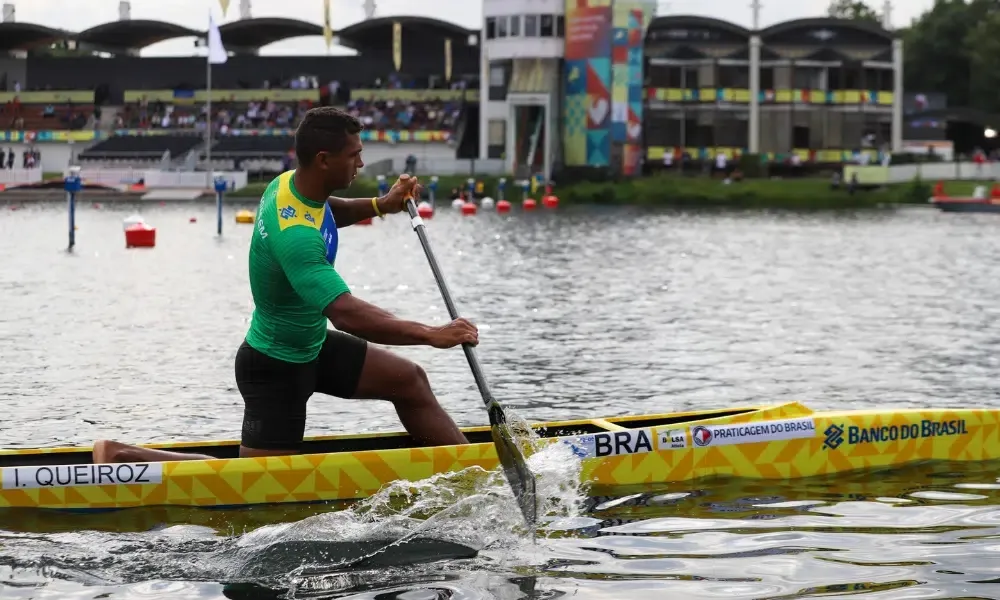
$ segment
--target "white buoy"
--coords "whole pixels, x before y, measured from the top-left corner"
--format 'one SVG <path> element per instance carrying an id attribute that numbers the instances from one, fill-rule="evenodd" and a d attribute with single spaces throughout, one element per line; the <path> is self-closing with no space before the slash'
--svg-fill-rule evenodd
<path id="1" fill-rule="evenodd" d="M 973 197 L 976 199 L 985 199 L 987 196 L 987 191 L 986 186 L 979 185 L 975 187 Z"/>
<path id="2" fill-rule="evenodd" d="M 461 209 L 462 207 L 465 203 L 461 198 L 457 198 L 453 200 L 451 204 L 453 209 Z"/>
<path id="3" fill-rule="evenodd" d="M 482 208 L 487 209 L 493 208 L 495 204 L 493 199 L 487 196 L 482 199 L 480 204 Z"/>
<path id="4" fill-rule="evenodd" d="M 137 214 L 133 214 L 123 220 L 123 230 L 127 229 L 131 226 L 145 223 L 143 217 Z"/>

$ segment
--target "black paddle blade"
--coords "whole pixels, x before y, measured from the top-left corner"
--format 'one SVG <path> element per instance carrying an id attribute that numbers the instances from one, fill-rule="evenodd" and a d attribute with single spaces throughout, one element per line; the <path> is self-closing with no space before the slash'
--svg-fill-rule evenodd
<path id="1" fill-rule="evenodd" d="M 537 521 L 536 484 L 534 476 L 528 468 L 521 450 L 508 425 L 503 409 L 497 402 L 493 401 L 488 408 L 491 426 L 492 437 L 505 475 L 513 491 L 520 509 L 528 525 L 533 531 Z"/>

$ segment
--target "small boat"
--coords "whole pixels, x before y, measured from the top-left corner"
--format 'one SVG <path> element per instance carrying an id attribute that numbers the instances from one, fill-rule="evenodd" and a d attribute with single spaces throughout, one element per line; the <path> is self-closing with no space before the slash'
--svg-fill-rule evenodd
<path id="1" fill-rule="evenodd" d="M 987 196 L 986 187 L 981 185 L 976 187 L 973 196 L 951 196 L 945 195 L 942 182 L 938 182 L 935 187 L 933 196 L 928 201 L 933 205 L 944 212 L 1000 213 L 1000 185 L 995 184 Z"/>
<path id="2" fill-rule="evenodd" d="M 593 493 L 639 485 L 664 484 L 718 476 L 766 480 L 787 480 L 893 468 L 926 461 L 981 462 L 1000 459 L 1000 409 L 878 409 L 815 412 L 798 402 L 782 404 L 648 415 L 599 418 L 532 424 L 542 444 L 565 444 L 571 460 L 581 460 L 581 482 Z M 146 445 L 150 447 L 209 454 L 218 459 L 148 463 L 93 464 L 90 448 L 64 447 L 0 451 L 0 507 L 90 510 L 164 506 L 229 507 L 356 500 L 372 496 L 384 486 L 395 481 L 419 481 L 440 473 L 457 472 L 474 466 L 493 471 L 499 464 L 488 426 L 464 428 L 469 445 L 421 447 L 405 432 L 336 435 L 307 438 L 300 455 L 238 459 L 239 441 L 184 442 Z"/>
<path id="3" fill-rule="evenodd" d="M 931 203 L 943 212 L 964 212 L 987 213 L 1000 213 L 1000 200 L 988 198 L 962 197 L 940 197 L 942 198 L 932 198 Z"/>

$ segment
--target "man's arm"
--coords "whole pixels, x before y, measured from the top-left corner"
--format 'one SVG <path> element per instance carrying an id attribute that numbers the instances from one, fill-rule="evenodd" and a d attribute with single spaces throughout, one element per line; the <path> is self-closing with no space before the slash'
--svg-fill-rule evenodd
<path id="1" fill-rule="evenodd" d="M 276 257 L 291 285 L 300 297 L 325 315 L 337 329 L 378 344 L 402 346 L 407 345 L 427 345 L 436 346 L 450 342 L 452 336 L 442 337 L 441 328 L 400 319 L 386 311 L 353 296 L 346 284 L 334 268 L 325 259 L 325 248 L 320 237 L 312 229 L 301 226 L 295 226 L 277 233 L 273 242 Z"/>
<path id="2" fill-rule="evenodd" d="M 330 197 L 327 201 L 331 208 L 338 229 L 352 225 L 360 221 L 377 216 L 372 205 L 372 198 L 357 199 L 353 199 L 334 197 Z M 379 205 L 379 211 L 385 215 L 384 204 L 384 197 L 379 197 L 377 201 Z"/>
<path id="3" fill-rule="evenodd" d="M 377 344 L 396 346 L 419 345 L 434 345 L 434 333 L 438 328 L 425 325 L 412 321 L 401 319 L 378 307 L 347 293 L 339 296 L 325 308 L 324 313 L 337 329 Z"/>

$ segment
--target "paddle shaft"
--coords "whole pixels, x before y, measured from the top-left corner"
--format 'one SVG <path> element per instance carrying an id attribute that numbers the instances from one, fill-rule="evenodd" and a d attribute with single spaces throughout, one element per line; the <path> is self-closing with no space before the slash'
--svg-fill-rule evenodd
<path id="1" fill-rule="evenodd" d="M 408 198 L 406 202 L 406 207 L 411 219 L 411 224 L 418 237 L 450 316 L 452 320 L 459 318 L 459 314 L 428 240 L 422 218 L 418 214 L 416 207 L 412 198 Z M 496 404 L 487 383 L 473 346 L 465 342 L 462 347 L 486 407 Z M 492 419 L 493 411 L 489 411 Z"/>

